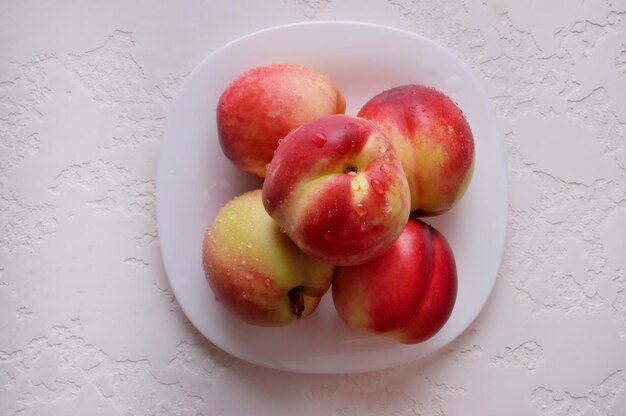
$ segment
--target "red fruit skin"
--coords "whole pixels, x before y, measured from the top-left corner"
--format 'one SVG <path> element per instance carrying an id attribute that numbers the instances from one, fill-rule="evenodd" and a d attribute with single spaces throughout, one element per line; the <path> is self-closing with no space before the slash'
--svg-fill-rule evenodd
<path id="1" fill-rule="evenodd" d="M 313 258 L 331 264 L 351 265 L 365 262 L 382 253 L 401 232 L 409 216 L 409 190 L 400 160 L 386 137 L 377 126 L 366 120 L 344 115 L 333 115 L 312 121 L 291 132 L 279 146 L 268 168 L 263 187 L 263 202 L 268 213 L 303 251 Z"/>
<path id="2" fill-rule="evenodd" d="M 457 297 L 457 277 L 456 266 L 452 250 L 443 235 L 431 226 L 412 215 L 399 238 L 384 253 L 373 260 L 361 265 L 346 267 L 337 267 L 333 278 L 332 293 L 336 310 L 344 321 L 354 329 L 370 333 L 391 337 L 402 343 L 413 344 L 426 341 L 440 331 L 451 315 Z"/>
<path id="3" fill-rule="evenodd" d="M 276 64 L 253 68 L 240 76 L 230 84 L 220 97 L 216 111 L 218 135 L 222 151 L 231 162 L 241 169 L 260 178 L 265 177 L 265 168 L 271 159 L 279 141 L 291 130 L 312 119 L 337 113 L 343 113 L 345 109 L 345 100 L 335 84 L 325 75 L 306 67 L 287 64 Z"/>
<path id="4" fill-rule="evenodd" d="M 473 171 L 474 157 L 474 140 L 472 132 L 460 108 L 446 95 L 430 87 L 412 84 L 397 87 L 383 92 L 374 97 L 361 108 L 357 115 L 375 123 L 388 135 L 401 157 L 411 192 L 411 211 L 417 211 L 422 215 L 438 215 L 451 209 L 462 196 L 470 182 Z"/>

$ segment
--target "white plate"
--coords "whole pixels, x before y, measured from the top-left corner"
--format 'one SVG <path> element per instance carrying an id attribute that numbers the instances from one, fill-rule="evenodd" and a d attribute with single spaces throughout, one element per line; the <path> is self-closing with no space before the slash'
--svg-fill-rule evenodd
<path id="1" fill-rule="evenodd" d="M 227 44 L 204 59 L 188 78 L 172 105 L 160 154 L 157 178 L 157 219 L 163 259 L 172 289 L 183 311 L 202 334 L 216 345 L 232 355 L 263 366 L 290 371 L 313 373 L 350 373 L 383 369 L 419 359 L 443 347 L 464 331 L 476 317 L 488 298 L 494 284 L 503 252 L 506 226 L 506 170 L 503 147 L 494 115 L 484 92 L 469 70 L 454 56 L 430 40 L 408 32 L 376 25 L 352 22 L 314 22 L 280 26 L 248 35 Z M 437 335 L 424 343 L 406 346 L 381 337 L 355 333 L 338 318 L 329 293 L 313 315 L 291 326 L 279 328 L 254 327 L 236 320 L 215 301 L 201 269 L 201 245 L 204 231 L 226 200 L 262 184 L 240 172 L 222 155 L 217 139 L 215 110 L 219 95 L 235 77 L 252 67 L 277 62 L 296 63 L 317 69 L 333 79 L 347 98 L 347 113 L 354 114 L 369 98 L 386 89 L 408 83 L 419 83 L 435 87 L 452 97 L 464 111 L 475 137 L 476 164 L 472 182 L 461 202 L 448 214 L 428 220 L 446 236 L 456 256 L 459 281 L 457 302 L 449 321 Z"/>

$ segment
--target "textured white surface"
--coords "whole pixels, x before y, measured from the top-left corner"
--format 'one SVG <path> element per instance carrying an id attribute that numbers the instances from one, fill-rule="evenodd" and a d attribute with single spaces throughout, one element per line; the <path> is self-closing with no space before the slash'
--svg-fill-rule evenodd
<path id="1" fill-rule="evenodd" d="M 82 2 L 78 1 L 0 3 L 0 415 L 237 415 L 242 414 L 357 415 L 624 415 L 626 405 L 626 3 L 619 0 L 445 0 L 335 0 Z M 229 357 L 198 335 L 185 319 L 169 289 L 160 259 L 154 208 L 156 159 L 168 108 L 184 77 L 210 52 L 235 37 L 267 26 L 313 19 L 350 19 L 386 24 L 425 35 L 454 52 L 480 77 L 493 103 L 504 138 L 509 168 L 510 213 L 507 247 L 496 288 L 482 314 L 462 336 L 441 353 L 400 368 L 353 376 L 306 376 L 266 370 Z"/>

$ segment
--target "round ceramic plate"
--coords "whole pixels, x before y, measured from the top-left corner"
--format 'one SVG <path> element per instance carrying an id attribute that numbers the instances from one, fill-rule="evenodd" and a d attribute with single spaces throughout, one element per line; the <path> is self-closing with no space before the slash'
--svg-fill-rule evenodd
<path id="1" fill-rule="evenodd" d="M 470 71 L 453 55 L 430 40 L 412 33 L 383 26 L 352 22 L 312 22 L 275 27 L 248 35 L 227 44 L 207 57 L 189 76 L 172 105 L 160 154 L 157 178 L 157 216 L 162 255 L 171 286 L 184 313 L 203 335 L 216 345 L 232 355 L 263 366 L 290 371 L 314 373 L 349 373 L 377 370 L 417 360 L 443 347 L 464 331 L 476 317 L 488 298 L 495 282 L 504 247 L 506 224 L 506 171 L 503 147 L 493 111 L 481 87 Z M 354 114 L 370 98 L 386 89 L 412 82 L 432 86 L 449 95 L 463 110 L 474 133 L 476 158 L 473 179 L 464 197 L 450 212 L 427 220 L 446 236 L 455 254 L 459 281 L 457 302 L 449 320 L 440 332 L 427 341 L 416 345 L 403 345 L 389 339 L 355 332 L 345 325 L 335 311 L 330 294 L 326 295 L 313 315 L 290 326 L 279 328 L 254 327 L 233 318 L 214 298 L 201 268 L 201 248 L 204 232 L 220 208 L 233 197 L 262 183 L 237 170 L 222 154 L 217 137 L 215 110 L 219 96 L 233 79 L 252 67 L 279 62 L 305 65 L 325 73 L 337 84 L 347 98 L 347 114 Z"/>

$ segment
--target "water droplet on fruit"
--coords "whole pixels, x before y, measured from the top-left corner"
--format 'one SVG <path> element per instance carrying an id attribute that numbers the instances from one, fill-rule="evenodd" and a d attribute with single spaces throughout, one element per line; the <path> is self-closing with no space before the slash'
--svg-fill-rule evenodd
<path id="1" fill-rule="evenodd" d="M 270 287 L 272 282 L 271 281 L 269 278 L 266 278 L 264 281 L 265 286 Z"/>
<path id="2" fill-rule="evenodd" d="M 380 170 L 384 173 L 390 173 L 391 170 L 389 166 L 388 165 L 383 163 L 380 167 Z"/>
<path id="3" fill-rule="evenodd" d="M 355 210 L 359 216 L 363 216 L 367 214 L 367 210 L 363 204 L 362 203 L 358 203 L 355 207 Z"/>
<path id="4" fill-rule="evenodd" d="M 244 259 L 242 259 L 241 264 L 244 265 L 246 264 L 246 260 Z"/>
<path id="5" fill-rule="evenodd" d="M 316 133 L 311 139 L 311 140 L 316 147 L 321 148 L 327 143 L 327 137 L 322 133 Z"/>
<path id="6" fill-rule="evenodd" d="M 380 153 L 386 153 L 388 149 L 387 148 L 385 145 L 381 145 L 378 150 L 379 150 Z"/>
<path id="7" fill-rule="evenodd" d="M 385 213 L 389 213 L 391 212 L 393 208 L 391 204 L 388 203 L 390 202 L 385 202 L 384 207 L 384 211 Z"/>
<path id="8" fill-rule="evenodd" d="M 253 247 L 253 243 L 249 242 L 246 244 L 246 246 L 249 250 L 250 249 Z"/>
<path id="9" fill-rule="evenodd" d="M 372 179 L 370 182 L 371 185 L 374 191 L 379 194 L 383 194 L 385 192 L 385 188 L 383 184 L 380 180 L 376 179 Z"/>
<path id="10" fill-rule="evenodd" d="M 354 191 L 359 191 L 361 188 L 359 181 L 355 178 L 356 179 L 352 179 L 350 183 L 351 189 Z"/>
<path id="11" fill-rule="evenodd" d="M 248 280 L 252 280 L 254 276 L 253 275 L 252 273 L 246 273 L 245 275 L 245 279 Z"/>

